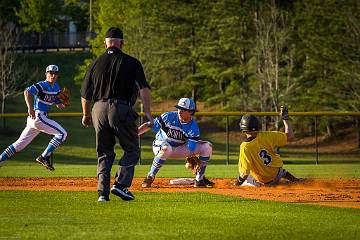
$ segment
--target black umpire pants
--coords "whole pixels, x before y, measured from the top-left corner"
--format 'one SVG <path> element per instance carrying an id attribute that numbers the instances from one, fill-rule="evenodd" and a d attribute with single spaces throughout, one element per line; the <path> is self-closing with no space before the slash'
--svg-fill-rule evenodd
<path id="1" fill-rule="evenodd" d="M 96 148 L 98 156 L 97 174 L 98 178 L 98 194 L 104 196 L 109 196 L 110 188 L 111 170 L 116 155 L 114 149 L 117 137 L 120 145 L 123 149 L 124 153 L 119 162 L 119 167 L 115 176 L 115 180 L 118 187 L 129 187 L 131 186 L 134 175 L 135 166 L 139 160 L 140 152 L 138 141 L 138 131 L 136 121 L 138 115 L 132 108 L 132 107 L 117 99 L 107 99 L 109 100 L 97 101 L 94 105 L 92 111 L 92 118 L 96 136 Z"/>

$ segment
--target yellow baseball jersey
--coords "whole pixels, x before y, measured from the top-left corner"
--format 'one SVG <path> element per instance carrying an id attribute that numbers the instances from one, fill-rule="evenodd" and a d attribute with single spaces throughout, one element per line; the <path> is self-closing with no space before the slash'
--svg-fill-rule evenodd
<path id="1" fill-rule="evenodd" d="M 239 171 L 240 175 L 247 175 L 251 174 L 256 180 L 263 183 L 267 183 L 273 180 L 278 173 L 279 168 L 283 166 L 283 162 L 280 157 L 281 156 L 275 152 L 275 147 L 279 147 L 284 146 L 287 142 L 287 134 L 282 132 L 276 131 L 265 131 L 263 132 L 258 132 L 256 138 L 248 139 L 241 143 L 240 147 L 239 166 Z"/>

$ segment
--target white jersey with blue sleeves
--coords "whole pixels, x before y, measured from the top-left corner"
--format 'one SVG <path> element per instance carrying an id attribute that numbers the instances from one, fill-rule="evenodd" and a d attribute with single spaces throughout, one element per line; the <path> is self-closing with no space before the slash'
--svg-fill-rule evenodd
<path id="1" fill-rule="evenodd" d="M 38 110 L 46 112 L 48 112 L 53 104 L 57 104 L 61 103 L 58 97 L 57 96 L 60 92 L 60 88 L 58 84 L 55 82 L 53 86 L 47 81 L 41 81 L 39 82 L 34 84 L 27 88 L 26 90 L 34 96 L 34 110 Z"/>
<path id="2" fill-rule="evenodd" d="M 200 134 L 199 128 L 196 121 L 193 119 L 188 123 L 181 123 L 178 116 L 177 112 L 165 112 L 154 120 L 154 124 L 152 128 L 153 131 L 156 132 L 156 140 L 166 141 L 172 146 L 179 146 L 185 144 L 189 139 L 196 142 L 199 140 Z"/>

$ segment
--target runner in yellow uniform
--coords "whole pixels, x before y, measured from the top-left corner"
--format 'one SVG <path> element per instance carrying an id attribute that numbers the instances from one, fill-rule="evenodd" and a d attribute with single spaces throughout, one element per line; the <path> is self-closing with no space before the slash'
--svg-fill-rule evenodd
<path id="1" fill-rule="evenodd" d="M 298 181 L 299 180 L 283 168 L 283 162 L 275 149 L 276 147 L 280 147 L 285 145 L 294 138 L 293 128 L 289 122 L 288 110 L 287 107 L 282 107 L 280 114 L 282 117 L 285 128 L 285 132 L 275 131 L 259 131 L 259 122 L 256 116 L 248 114 L 243 116 L 240 123 L 240 128 L 242 132 L 246 134 L 246 138 L 244 142 L 242 142 L 240 146 L 239 167 L 239 175 L 235 184 L 239 186 L 253 186 L 274 185 L 278 184 L 281 178 L 284 178 L 292 182 Z"/>

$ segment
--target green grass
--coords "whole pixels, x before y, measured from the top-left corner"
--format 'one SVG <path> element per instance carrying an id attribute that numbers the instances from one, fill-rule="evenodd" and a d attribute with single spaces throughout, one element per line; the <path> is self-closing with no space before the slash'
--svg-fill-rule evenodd
<path id="1" fill-rule="evenodd" d="M 111 197 L 111 201 L 107 203 L 97 203 L 95 192 L 19 191 L 0 191 L 0 219 L 1 223 L 0 234 L 1 238 L 12 239 L 240 239 L 349 239 L 356 239 L 360 232 L 360 209 L 344 209 L 338 208 L 241 199 L 237 197 L 228 197 L 203 193 L 151 193 L 135 192 L 136 200 L 132 202 L 125 202 L 116 197 Z"/>

